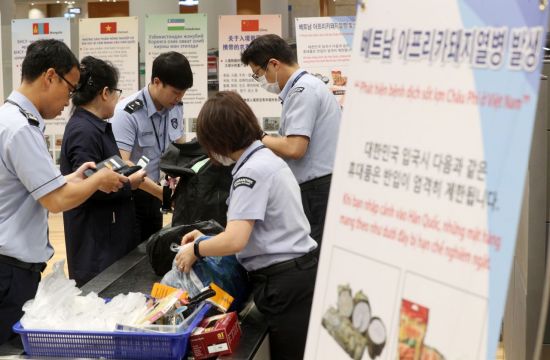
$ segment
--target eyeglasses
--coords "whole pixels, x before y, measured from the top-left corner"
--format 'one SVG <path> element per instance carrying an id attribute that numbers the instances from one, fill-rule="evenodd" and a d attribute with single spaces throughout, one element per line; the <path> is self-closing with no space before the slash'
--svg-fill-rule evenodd
<path id="1" fill-rule="evenodd" d="M 254 80 L 259 81 L 260 76 L 257 74 L 259 71 L 260 70 L 264 70 L 264 73 L 267 69 L 268 64 L 269 66 L 269 60 L 268 60 L 265 65 L 260 67 L 254 72 L 251 75 Z"/>
<path id="2" fill-rule="evenodd" d="M 80 86 L 80 84 L 74 85 L 71 83 L 60 74 L 56 72 L 57 75 L 68 84 L 69 88 L 69 98 L 72 98 Z"/>
<path id="3" fill-rule="evenodd" d="M 117 93 L 117 97 L 120 97 L 122 93 L 123 90 L 122 89 L 114 88 L 110 88 L 108 89 L 112 92 L 116 92 Z"/>

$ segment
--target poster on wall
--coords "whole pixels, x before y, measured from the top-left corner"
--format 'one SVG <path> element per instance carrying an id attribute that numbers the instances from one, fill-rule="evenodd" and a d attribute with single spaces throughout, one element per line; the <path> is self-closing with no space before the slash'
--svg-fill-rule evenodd
<path id="1" fill-rule="evenodd" d="M 54 39 L 62 41 L 70 47 L 71 42 L 70 29 L 70 20 L 65 18 L 44 18 L 40 19 L 14 19 L 11 24 L 12 28 L 12 52 L 11 56 L 12 64 L 12 88 L 17 89 L 21 83 L 21 66 L 26 53 L 27 48 L 33 41 L 44 39 Z M 59 157 L 65 126 L 70 116 L 70 106 L 67 106 L 59 116 L 53 119 L 45 120 L 46 127 L 45 132 L 46 141 L 50 152 L 56 164 L 59 164 Z"/>
<path id="2" fill-rule="evenodd" d="M 119 71 L 119 79 L 118 88 L 122 89 L 122 98 L 138 91 L 139 84 L 138 71 L 138 17 L 114 17 L 112 18 L 89 18 L 79 19 L 79 55 L 81 59 L 87 56 L 93 56 L 97 58 L 111 62 Z"/>
<path id="3" fill-rule="evenodd" d="M 155 58 L 162 53 L 172 51 L 180 52 L 188 59 L 193 73 L 193 87 L 187 90 L 183 99 L 184 127 L 188 141 L 195 136 L 196 119 L 202 105 L 208 98 L 207 47 L 207 14 L 171 14 L 169 15 L 146 15 L 145 22 L 145 82 L 149 83 L 151 78 L 152 64 Z"/>
<path id="4" fill-rule="evenodd" d="M 318 17 L 296 18 L 295 23 L 297 56 L 298 62 L 302 68 L 323 81 L 337 98 L 342 108 L 344 100 L 348 76 L 348 66 L 351 55 L 351 47 L 355 25 L 355 16 L 343 16 L 341 17 Z"/>
<path id="5" fill-rule="evenodd" d="M 536 108 L 548 14 L 544 6 L 517 0 L 429 0 L 409 1 L 363 0 L 358 3 L 346 95 L 306 348 L 306 359 L 495 359 L 515 245 Z"/>
<path id="6" fill-rule="evenodd" d="M 240 58 L 241 54 L 251 41 L 259 36 L 267 34 L 275 34 L 281 36 L 281 15 L 232 15 L 219 17 L 219 66 L 218 75 L 220 91 L 235 91 L 239 93 L 252 109 L 257 117 L 264 131 L 274 133 L 278 131 L 280 124 L 281 105 L 278 96 L 263 90 L 251 76 L 251 68 L 242 64 Z"/>

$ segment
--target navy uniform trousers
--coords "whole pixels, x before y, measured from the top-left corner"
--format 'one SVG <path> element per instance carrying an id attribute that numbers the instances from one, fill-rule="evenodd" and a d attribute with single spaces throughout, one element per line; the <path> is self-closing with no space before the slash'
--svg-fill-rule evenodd
<path id="1" fill-rule="evenodd" d="M 254 301 L 259 311 L 265 316 L 269 331 L 271 359 L 284 360 L 299 360 L 303 359 L 316 276 L 318 260 L 318 251 L 314 250 L 304 256 L 269 266 L 263 269 L 249 272 L 249 278 L 251 282 Z"/>
<path id="2" fill-rule="evenodd" d="M 41 278 L 40 272 L 31 270 L 27 270 L 0 262 L 0 345 L 8 341 L 17 338 L 16 334 L 12 332 L 12 327 L 23 315 L 22 307 L 26 301 L 34 298 Z"/>

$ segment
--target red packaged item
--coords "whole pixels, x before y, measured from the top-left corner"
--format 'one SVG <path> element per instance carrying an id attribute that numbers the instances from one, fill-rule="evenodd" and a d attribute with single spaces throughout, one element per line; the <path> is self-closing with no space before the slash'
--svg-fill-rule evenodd
<path id="1" fill-rule="evenodd" d="M 399 335 L 399 349 L 398 360 L 420 360 L 424 344 L 424 340 L 427 330 L 429 313 L 429 309 L 425 307 L 402 298 Z"/>
<path id="2" fill-rule="evenodd" d="M 190 338 L 191 349 L 195 358 L 199 360 L 217 356 L 231 354 L 237 346 L 241 333 L 236 312 L 230 312 L 230 313 L 213 316 L 203 320 L 193 332 Z"/>

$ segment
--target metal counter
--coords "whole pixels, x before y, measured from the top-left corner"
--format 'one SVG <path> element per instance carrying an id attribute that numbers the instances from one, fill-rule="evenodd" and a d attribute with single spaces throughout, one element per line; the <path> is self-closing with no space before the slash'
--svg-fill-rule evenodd
<path id="1" fill-rule="evenodd" d="M 111 298 L 121 293 L 138 292 L 149 294 L 153 283 L 159 281 L 160 277 L 155 274 L 149 264 L 145 250 L 145 242 L 129 254 L 112 265 L 81 288 L 84 295 L 92 291 L 104 298 Z M 253 302 L 249 302 L 244 310 L 240 312 L 239 317 L 242 333 L 237 349 L 231 356 L 219 356 L 218 359 L 253 359 L 258 360 L 269 359 L 269 348 L 267 339 L 267 327 L 262 315 L 254 306 Z M 22 355 L 23 350 L 4 344 L 0 349 L 0 355 L 12 355 L 10 359 L 33 359 L 30 357 Z"/>

